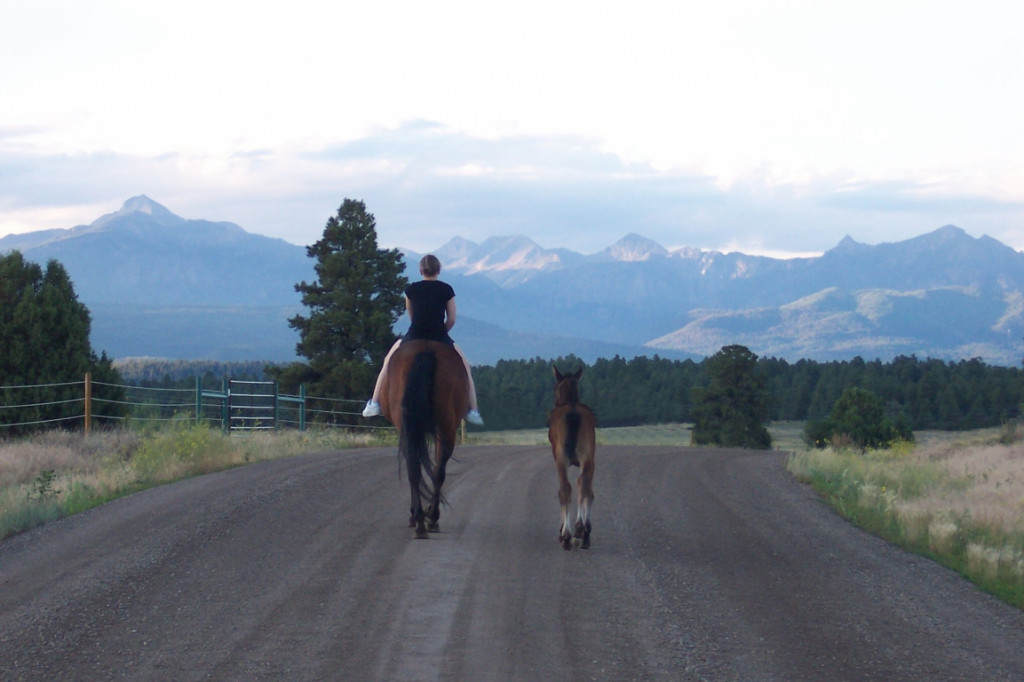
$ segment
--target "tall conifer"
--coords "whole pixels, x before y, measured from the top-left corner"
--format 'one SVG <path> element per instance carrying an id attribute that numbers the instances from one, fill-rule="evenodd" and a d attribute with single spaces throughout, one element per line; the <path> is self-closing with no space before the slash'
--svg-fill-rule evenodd
<path id="1" fill-rule="evenodd" d="M 349 398 L 369 396 L 375 376 L 385 355 L 395 340 L 393 326 L 404 311 L 403 291 L 408 282 L 403 273 L 403 257 L 398 249 L 378 249 L 374 215 L 367 212 L 363 201 L 345 199 L 338 212 L 327 221 L 322 238 L 307 248 L 308 256 L 316 259 L 315 270 L 317 278 L 313 283 L 301 282 L 295 286 L 310 314 L 295 316 L 289 320 L 290 326 L 300 332 L 297 352 L 309 360 L 307 367 L 292 367 L 288 374 L 303 376 L 320 395 Z"/>

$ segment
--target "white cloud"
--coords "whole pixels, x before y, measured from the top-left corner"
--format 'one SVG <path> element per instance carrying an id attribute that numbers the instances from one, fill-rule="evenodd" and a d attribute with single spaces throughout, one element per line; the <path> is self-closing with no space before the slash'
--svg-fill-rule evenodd
<path id="1" fill-rule="evenodd" d="M 248 229 L 308 244 L 346 195 L 366 200 L 387 243 L 430 249 L 457 234 L 474 237 L 522 232 L 547 245 L 597 250 L 632 231 L 668 244 L 811 253 L 832 247 L 845 233 L 868 243 L 915 235 L 950 222 L 1024 248 L 1024 138 L 1017 129 L 1024 109 L 1024 46 L 1016 33 L 1024 20 L 1024 5 L 984 0 L 972 3 L 867 0 L 852 4 L 803 1 L 694 3 L 634 2 L 625 10 L 620 3 L 326 3 L 296 0 L 285 11 L 255 12 L 242 3 L 214 0 L 163 3 L 41 1 L 0 4 L 0 74 L 6 105 L 0 109 L 0 232 L 52 227 L 94 219 L 93 208 L 113 210 L 128 196 L 144 192 L 185 216 L 231 220 Z"/>
<path id="2" fill-rule="evenodd" d="M 431 251 L 458 234 L 477 241 L 495 235 L 525 234 L 547 247 L 563 246 L 586 252 L 598 251 L 631 231 L 669 245 L 775 254 L 819 252 L 832 247 L 846 234 L 869 244 L 911 237 L 952 222 L 975 234 L 989 233 L 1019 247 L 1022 235 L 1014 231 L 994 233 L 1008 225 L 1021 225 L 1024 205 L 975 194 L 953 194 L 911 181 L 875 183 L 854 182 L 838 174 L 788 184 L 763 172 L 750 174 L 723 188 L 712 177 L 659 171 L 637 164 L 630 165 L 593 147 L 590 141 L 567 136 L 481 139 L 421 122 L 319 150 L 296 149 L 212 157 L 177 154 L 158 156 L 5 154 L 0 161 L 0 205 L 9 231 L 21 231 L 18 221 L 39 221 L 37 227 L 67 227 L 99 216 L 85 211 L 101 206 L 114 211 L 126 197 L 143 192 L 185 217 L 235 221 L 247 229 L 305 245 L 318 239 L 327 220 L 345 197 L 363 199 L 376 218 L 382 244 Z M 69 223 L 67 210 L 52 211 L 54 195 L 63 197 L 62 204 L 82 211 Z"/>

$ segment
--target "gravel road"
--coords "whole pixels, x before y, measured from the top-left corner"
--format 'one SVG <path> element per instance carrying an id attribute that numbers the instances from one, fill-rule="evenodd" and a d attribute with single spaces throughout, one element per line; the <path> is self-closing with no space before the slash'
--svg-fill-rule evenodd
<path id="1" fill-rule="evenodd" d="M 0 668 L 3 680 L 201 679 L 356 680 L 1024 680 L 1024 614 L 982 593 L 950 571 L 894 548 L 846 524 L 784 471 L 784 455 L 768 452 L 599 446 L 591 550 L 563 551 L 557 543 L 556 476 L 547 447 L 461 447 L 450 467 L 441 533 L 416 542 L 406 525 L 408 497 L 393 449 L 352 450 L 260 463 L 143 492 L 0 543 Z"/>

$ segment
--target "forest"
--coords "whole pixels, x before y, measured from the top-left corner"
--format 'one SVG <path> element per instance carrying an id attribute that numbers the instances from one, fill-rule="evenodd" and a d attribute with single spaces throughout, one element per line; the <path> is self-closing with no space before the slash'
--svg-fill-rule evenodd
<path id="1" fill-rule="evenodd" d="M 979 359 L 952 361 L 901 356 L 887 363 L 856 357 L 847 361 L 821 362 L 802 360 L 793 363 L 777 358 L 758 358 L 757 365 L 770 395 L 771 421 L 802 421 L 826 418 L 845 389 L 855 387 L 873 392 L 885 403 L 887 417 L 904 419 L 913 429 L 964 430 L 997 426 L 1018 417 L 1024 398 L 1024 369 L 986 364 Z M 582 365 L 581 398 L 596 411 L 601 426 L 630 426 L 643 424 L 692 422 L 693 388 L 708 386 L 707 361 L 679 360 L 651 357 L 598 359 L 590 365 L 570 355 L 553 361 L 565 372 Z M 543 427 L 553 400 L 552 360 L 536 358 L 529 360 L 503 360 L 493 365 L 472 368 L 486 429 L 498 430 Z M 194 388 L 197 375 L 207 387 L 218 387 L 222 377 L 264 379 L 265 362 L 228 363 L 136 359 L 116 364 L 125 381 L 135 385 Z"/>
<path id="2" fill-rule="evenodd" d="M 874 393 L 885 403 L 887 416 L 904 419 L 914 429 L 963 430 L 995 426 L 1018 417 L 1024 393 L 1024 376 L 1019 368 L 988 365 L 977 359 L 954 362 L 901 356 L 888 363 L 856 357 L 848 361 L 820 362 L 801 360 L 794 363 L 774 358 L 759 358 L 757 364 L 770 394 L 771 421 L 800 421 L 825 418 L 846 388 L 857 387 Z M 555 360 L 563 371 L 582 365 L 586 366 L 580 385 L 582 399 L 596 411 L 601 427 L 692 421 L 692 390 L 708 384 L 706 361 L 678 361 L 656 357 L 638 357 L 628 360 L 618 357 L 597 360 L 589 367 L 574 357 Z M 482 414 L 489 429 L 510 429 L 543 426 L 552 403 L 553 380 L 550 360 L 537 359 L 501 361 L 494 365 L 473 368 Z"/>

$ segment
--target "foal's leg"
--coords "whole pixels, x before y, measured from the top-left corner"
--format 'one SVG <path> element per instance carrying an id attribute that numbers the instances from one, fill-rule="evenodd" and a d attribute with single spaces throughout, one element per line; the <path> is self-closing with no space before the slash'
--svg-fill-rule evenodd
<path id="1" fill-rule="evenodd" d="M 579 492 L 578 509 L 574 537 L 580 540 L 580 548 L 587 549 L 590 545 L 590 536 L 591 530 L 590 511 L 594 496 L 592 484 L 595 466 L 593 456 L 581 462 L 581 473 L 577 482 Z"/>
<path id="2" fill-rule="evenodd" d="M 561 510 L 561 523 L 559 531 L 559 539 L 564 549 L 570 549 L 572 536 L 569 523 L 569 504 L 571 500 L 572 490 L 568 475 L 567 466 L 564 461 L 556 461 L 556 465 L 559 481 L 559 492 L 558 496 Z"/>

